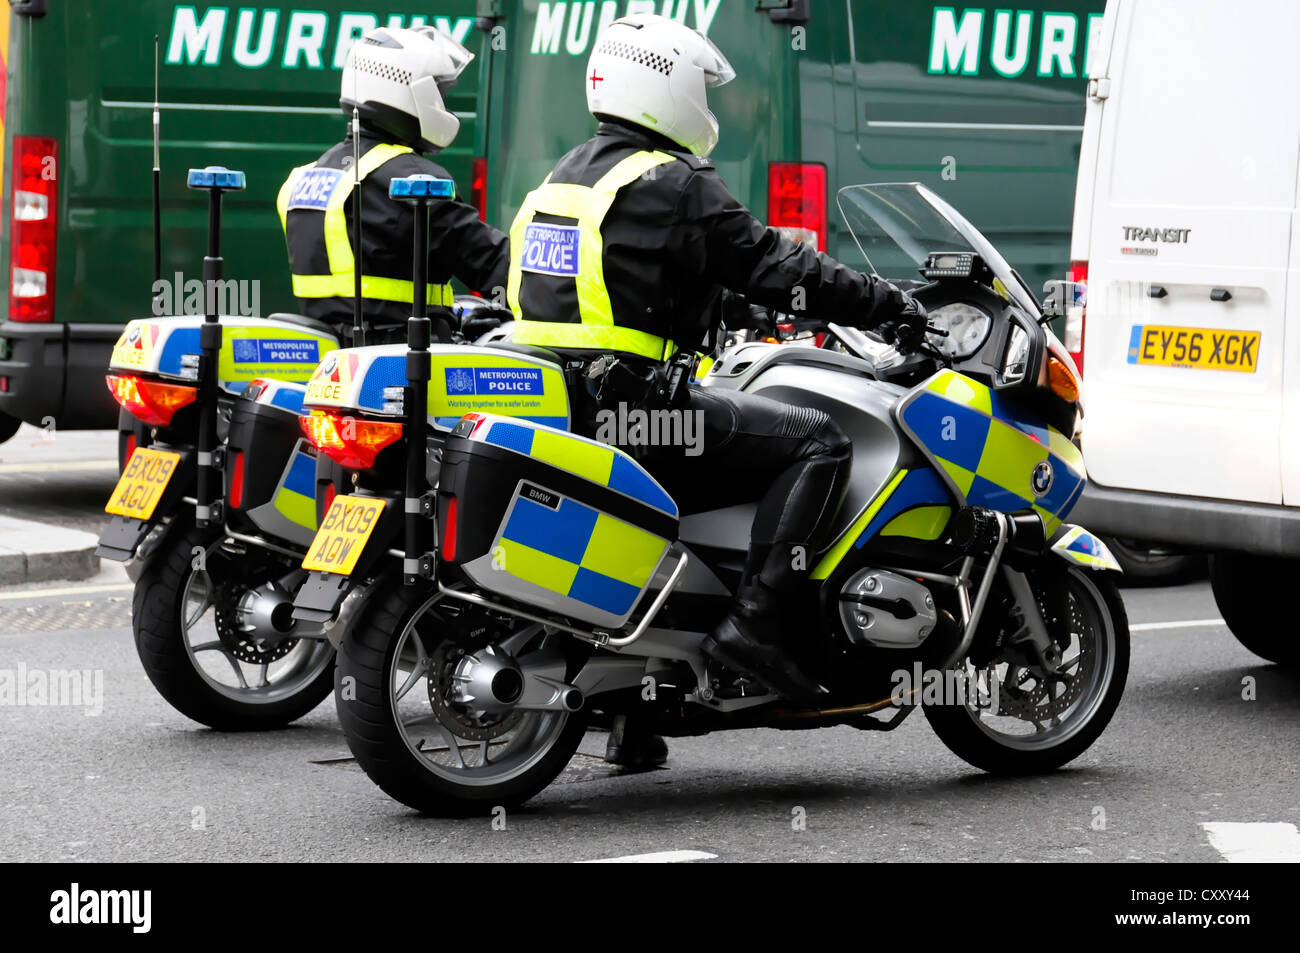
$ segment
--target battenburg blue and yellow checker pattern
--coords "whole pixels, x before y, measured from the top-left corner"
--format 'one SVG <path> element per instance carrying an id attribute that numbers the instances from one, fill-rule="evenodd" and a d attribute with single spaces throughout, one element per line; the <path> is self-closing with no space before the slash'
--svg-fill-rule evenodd
<path id="1" fill-rule="evenodd" d="M 315 479 L 316 458 L 301 450 L 304 441 L 300 440 L 283 476 L 273 501 L 274 508 L 289 521 L 312 530 L 316 529 Z"/>
<path id="2" fill-rule="evenodd" d="M 626 618 L 644 592 L 671 541 L 573 499 L 557 495 L 555 508 L 518 493 L 494 547 L 502 570 L 519 579 L 614 616 Z M 567 433 L 533 425 L 496 420 L 487 429 L 483 441 L 528 456 L 625 495 L 676 518 L 678 511 L 675 503 L 655 480 L 630 458 L 616 448 Z"/>
<path id="3" fill-rule="evenodd" d="M 953 483 L 968 504 L 1010 513 L 1032 508 L 1042 516 L 1048 534 L 1054 533 L 1081 495 L 1087 480 L 1081 453 L 1067 437 L 1052 428 L 1029 419 L 989 387 L 949 369 L 937 374 L 906 399 L 900 411 L 901 422 Z M 1052 481 L 1044 494 L 1036 494 L 1033 484 L 1034 471 L 1043 460 L 1051 463 Z"/>

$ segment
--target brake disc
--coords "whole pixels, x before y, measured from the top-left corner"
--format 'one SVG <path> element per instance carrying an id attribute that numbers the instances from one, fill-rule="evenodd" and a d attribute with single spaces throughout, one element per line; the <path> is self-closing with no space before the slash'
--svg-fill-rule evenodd
<path id="1" fill-rule="evenodd" d="M 449 700 L 452 690 L 452 676 L 460 660 L 466 653 L 478 650 L 501 636 L 500 627 L 484 614 L 474 610 L 465 610 L 443 619 L 448 627 L 458 631 L 455 637 L 442 640 L 430 656 L 427 688 L 430 705 L 439 722 L 459 738 L 475 741 L 490 741 L 512 731 L 522 720 L 525 713 L 518 711 L 490 715 Z M 417 631 L 413 637 L 421 637 Z"/>
<path id="2" fill-rule="evenodd" d="M 1006 682 L 999 686 L 998 699 L 999 703 L 998 714 L 1030 721 L 1041 721 L 1057 717 L 1069 708 L 1079 698 L 1091 672 L 1093 661 L 1092 647 L 1087 640 L 1080 638 L 1078 660 L 1070 672 L 1056 677 L 1039 674 L 1022 665 L 1011 665 L 1008 669 Z M 1068 648 L 1071 632 L 1080 630 L 1083 623 L 1077 601 L 1068 595 L 1065 600 L 1069 616 L 1068 621 L 1057 618 L 1055 613 L 1049 616 L 1041 598 L 1040 606 L 1053 639 L 1063 651 Z M 1049 693 L 1049 686 L 1065 686 L 1059 694 Z M 1026 689 L 1021 686 L 1032 679 L 1033 687 Z"/>
<path id="3" fill-rule="evenodd" d="M 248 638 L 238 630 L 236 623 L 239 602 L 248 587 L 234 582 L 226 582 L 219 585 L 214 603 L 214 617 L 218 636 L 230 654 L 239 661 L 257 665 L 269 664 L 285 657 L 298 643 L 298 638 L 285 638 L 263 645 Z"/>

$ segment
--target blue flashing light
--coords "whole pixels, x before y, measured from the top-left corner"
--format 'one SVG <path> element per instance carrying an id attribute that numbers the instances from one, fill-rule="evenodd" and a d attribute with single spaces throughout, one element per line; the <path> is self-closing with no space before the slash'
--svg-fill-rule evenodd
<path id="1" fill-rule="evenodd" d="M 200 169 L 190 169 L 187 178 L 187 187 L 193 189 L 210 190 L 214 189 L 225 190 L 242 190 L 246 188 L 246 177 L 244 171 L 230 170 L 221 166 L 210 166 Z"/>
<path id="2" fill-rule="evenodd" d="M 452 180 L 438 178 L 428 175 L 421 174 L 407 177 L 395 178 L 390 181 L 389 196 L 395 199 L 450 199 L 455 197 L 455 185 Z"/>

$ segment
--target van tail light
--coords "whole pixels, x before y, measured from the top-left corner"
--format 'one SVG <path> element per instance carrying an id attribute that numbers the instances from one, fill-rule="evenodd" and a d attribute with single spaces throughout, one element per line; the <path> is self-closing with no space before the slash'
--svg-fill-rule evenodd
<path id="1" fill-rule="evenodd" d="M 404 425 L 396 422 L 374 421 L 333 413 L 315 411 L 308 415 L 299 415 L 300 426 L 307 439 L 320 451 L 346 469 L 357 470 L 370 468 L 381 450 L 401 439 Z"/>
<path id="2" fill-rule="evenodd" d="M 14 136 L 14 146 L 10 248 L 10 272 L 9 319 L 21 322 L 48 322 L 53 319 L 57 234 L 58 169 L 56 139 L 31 136 Z"/>
<path id="3" fill-rule="evenodd" d="M 230 508 L 237 509 L 242 509 L 242 497 L 244 490 L 245 468 L 244 451 L 238 450 L 233 453 L 230 490 L 228 500 Z"/>
<path id="4" fill-rule="evenodd" d="M 768 224 L 789 238 L 809 245 L 819 251 L 825 251 L 828 243 L 827 230 L 827 174 L 825 165 L 814 163 L 770 163 L 769 167 L 768 200 Z"/>
<path id="5" fill-rule="evenodd" d="M 442 527 L 442 544 L 440 558 L 447 561 L 454 561 L 456 552 L 458 528 L 458 502 L 456 496 L 451 496 L 448 502 L 445 518 Z"/>
<path id="6" fill-rule="evenodd" d="M 195 401 L 198 395 L 197 387 L 162 383 L 128 375 L 111 375 L 106 375 L 108 388 L 116 401 L 121 407 L 145 424 L 153 426 L 168 426 L 177 410 Z"/>
<path id="7" fill-rule="evenodd" d="M 487 160 L 483 157 L 475 157 L 472 162 L 471 183 L 471 202 L 477 210 L 481 220 L 486 221 L 487 201 L 486 189 L 487 169 Z"/>
<path id="8" fill-rule="evenodd" d="M 1082 284 L 1085 289 L 1083 300 L 1079 304 L 1071 303 L 1067 306 L 1063 341 L 1081 376 L 1084 368 L 1083 359 L 1087 305 L 1086 289 L 1088 278 L 1088 261 L 1077 261 L 1071 263 L 1068 273 L 1068 280 Z"/>

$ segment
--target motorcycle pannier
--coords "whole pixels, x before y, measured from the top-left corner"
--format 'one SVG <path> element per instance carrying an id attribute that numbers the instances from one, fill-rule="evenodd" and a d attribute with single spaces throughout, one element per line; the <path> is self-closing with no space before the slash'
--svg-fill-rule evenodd
<path id="1" fill-rule="evenodd" d="M 619 627 L 628 620 L 678 534 L 678 507 L 658 483 L 628 455 L 608 445 L 539 424 L 487 414 L 469 414 L 457 426 L 444 445 L 438 499 L 439 551 L 443 564 L 456 567 L 481 589 L 596 626 Z"/>
<path id="2" fill-rule="evenodd" d="M 228 506 L 227 521 L 233 529 L 248 533 L 265 534 L 305 547 L 312 541 L 316 527 L 315 484 L 316 458 L 312 448 L 302 437 L 298 423 L 306 385 L 269 380 L 254 380 L 233 403 L 225 469 L 225 494 Z"/>

